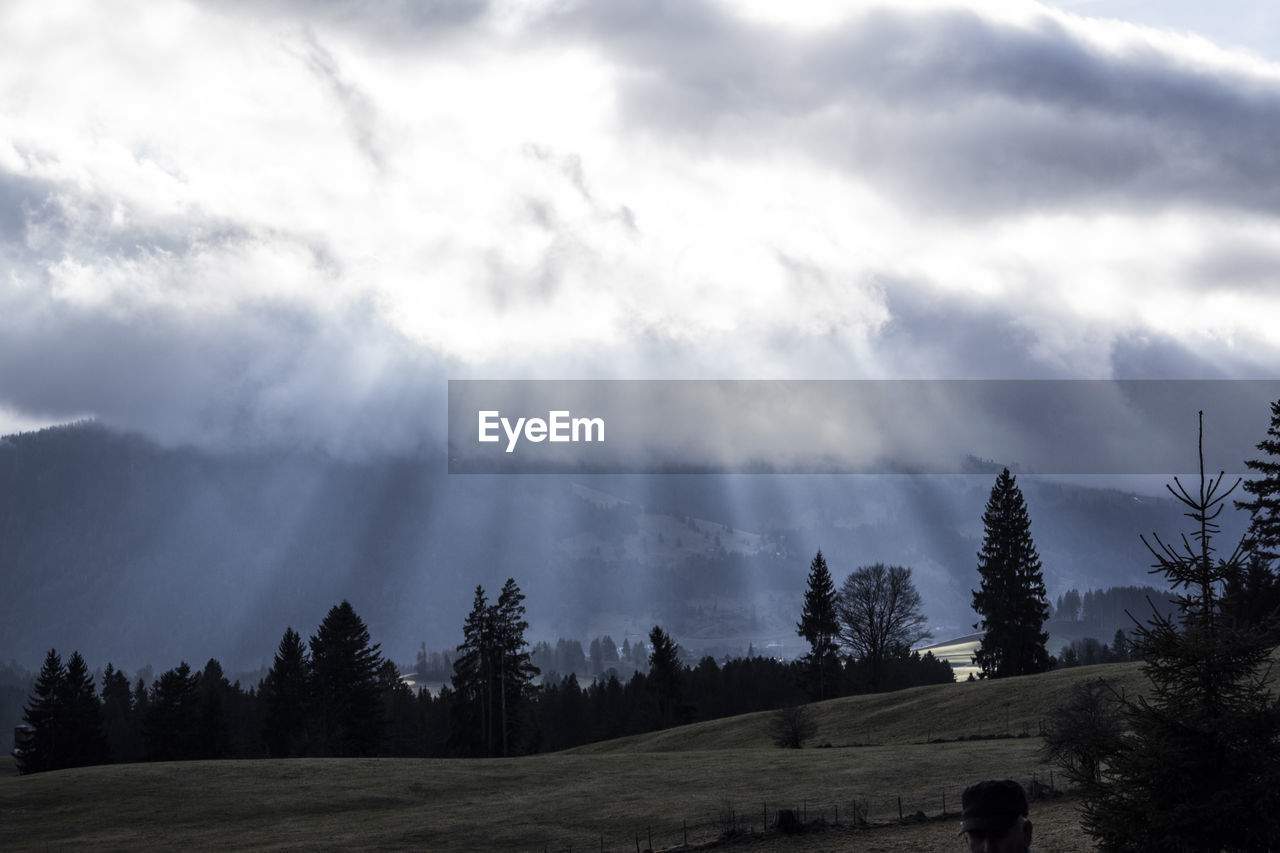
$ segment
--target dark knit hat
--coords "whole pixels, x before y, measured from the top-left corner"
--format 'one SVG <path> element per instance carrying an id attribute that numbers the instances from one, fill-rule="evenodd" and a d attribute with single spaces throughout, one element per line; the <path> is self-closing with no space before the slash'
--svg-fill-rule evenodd
<path id="1" fill-rule="evenodd" d="M 1019 816 L 1026 817 L 1029 811 L 1027 795 L 1021 785 L 1012 779 L 982 781 L 967 788 L 962 795 L 962 832 L 976 831 L 1000 833 L 1008 830 Z"/>

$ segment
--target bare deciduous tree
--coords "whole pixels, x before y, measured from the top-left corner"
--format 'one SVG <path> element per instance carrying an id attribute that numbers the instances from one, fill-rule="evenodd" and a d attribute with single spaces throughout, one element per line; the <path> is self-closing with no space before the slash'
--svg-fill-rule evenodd
<path id="1" fill-rule="evenodd" d="M 879 689 L 885 659 L 892 654 L 904 654 L 919 640 L 930 637 L 920 595 L 911 578 L 911 569 L 878 563 L 854 571 L 842 584 L 837 605 L 842 641 L 855 658 L 868 662 L 872 691 Z"/>
<path id="2" fill-rule="evenodd" d="M 807 706 L 802 705 L 777 710 L 770 715 L 768 725 L 770 735 L 775 745 L 782 748 L 800 749 L 805 741 L 814 737 L 817 733 L 818 727 L 812 712 Z"/>

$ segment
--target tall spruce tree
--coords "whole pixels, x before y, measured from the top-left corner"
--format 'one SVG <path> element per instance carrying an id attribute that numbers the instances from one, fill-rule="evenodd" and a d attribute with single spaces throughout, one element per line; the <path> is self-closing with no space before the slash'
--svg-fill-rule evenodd
<path id="1" fill-rule="evenodd" d="M 330 610 L 309 642 L 311 653 L 311 697 L 315 710 L 317 747 L 321 754 L 336 756 L 366 756 L 375 754 L 382 739 L 382 707 L 378 673 L 383 662 L 379 644 L 372 643 L 369 631 L 350 603 L 345 600 Z"/>
<path id="2" fill-rule="evenodd" d="M 1246 461 L 1245 465 L 1259 476 L 1243 482 L 1243 490 L 1253 496 L 1251 500 L 1233 502 L 1235 507 L 1250 512 L 1250 521 L 1244 544 L 1247 555 L 1245 563 L 1235 575 L 1227 580 L 1224 607 L 1227 616 L 1238 623 L 1268 630 L 1273 641 L 1280 640 L 1280 488 L 1280 401 L 1271 404 L 1271 418 L 1266 437 L 1256 447 L 1264 455 L 1260 458 Z"/>
<path id="3" fill-rule="evenodd" d="M 109 662 L 104 670 L 101 694 L 104 728 L 108 753 L 112 762 L 127 763 L 137 761 L 141 756 L 140 727 L 136 721 L 132 690 L 127 677 Z"/>
<path id="4" fill-rule="evenodd" d="M 165 672 L 153 684 L 143 726 L 147 758 L 158 761 L 189 760 L 197 757 L 199 750 L 199 725 L 198 674 L 193 674 L 189 665 L 183 660 L 179 665 Z"/>
<path id="5" fill-rule="evenodd" d="M 513 578 L 508 578 L 501 591 L 492 616 L 494 646 L 492 654 L 496 662 L 496 670 L 501 750 L 502 757 L 525 750 L 532 733 L 532 720 L 531 707 L 534 697 L 533 680 L 541 671 L 533 664 L 525 633 L 529 625 L 525 619 L 524 597 Z"/>
<path id="6" fill-rule="evenodd" d="M 651 650 L 648 661 L 649 669 L 645 683 L 648 692 L 655 704 L 656 718 L 656 728 L 664 728 L 683 722 L 684 708 L 684 680 L 679 658 L 679 647 L 667 632 L 656 624 L 649 633 L 649 643 Z"/>
<path id="7" fill-rule="evenodd" d="M 1190 493 L 1176 478 L 1169 490 L 1187 509 L 1195 529 L 1176 543 L 1166 543 L 1157 535 L 1143 541 L 1156 559 L 1152 572 L 1162 574 L 1174 589 L 1177 611 L 1174 619 L 1156 611 L 1147 624 L 1136 627 L 1131 644 L 1153 686 L 1146 696 L 1135 700 L 1117 697 L 1129 729 L 1103 757 L 1098 780 L 1085 785 L 1084 825 L 1103 851 L 1256 851 L 1280 849 L 1280 707 L 1266 684 L 1272 645 L 1263 630 L 1233 624 L 1222 615 L 1222 589 L 1248 558 L 1241 542 L 1226 559 L 1218 556 L 1212 539 L 1220 531 L 1216 520 L 1235 486 L 1222 492 L 1223 474 L 1206 480 L 1201 441 L 1199 490 Z"/>
<path id="8" fill-rule="evenodd" d="M 464 621 L 462 642 L 456 649 L 456 655 L 453 663 L 451 713 L 451 736 L 454 751 L 463 756 L 493 756 L 492 697 L 492 673 L 494 669 L 491 653 L 493 645 L 493 610 L 488 603 L 485 590 L 478 584 L 475 590 L 472 609 Z"/>
<path id="9" fill-rule="evenodd" d="M 1251 557 L 1263 560 L 1270 568 L 1280 561 L 1280 400 L 1271 404 L 1271 418 L 1266 437 L 1255 447 L 1264 454 L 1264 458 L 1246 461 L 1245 465 L 1260 476 L 1243 483 L 1243 490 L 1254 497 L 1248 501 L 1235 501 L 1235 507 L 1250 512 L 1250 524 L 1246 538 L 1245 545 Z"/>
<path id="10" fill-rule="evenodd" d="M 79 652 L 74 650 L 67 663 L 60 709 L 64 718 L 63 726 L 65 753 L 65 767 L 85 766 L 104 763 L 108 755 L 103 723 L 102 709 L 96 693 L 93 677 Z"/>
<path id="11" fill-rule="evenodd" d="M 92 676 L 78 651 L 73 652 L 65 667 L 55 649 L 49 651 L 35 683 L 33 693 L 24 711 L 24 721 L 35 729 L 21 744 L 22 754 L 17 756 L 20 770 L 23 774 L 104 763 L 108 756 L 103 726 L 102 710 L 97 697 Z"/>
<path id="12" fill-rule="evenodd" d="M 974 626 L 986 632 L 973 658 L 983 677 L 1004 677 L 1043 672 L 1050 667 L 1050 659 L 1046 647 L 1048 636 L 1043 627 L 1049 612 L 1041 565 L 1030 531 L 1030 521 L 1023 495 L 1006 467 L 994 484 L 983 515 L 984 539 L 979 558 L 980 589 L 973 592 L 973 607 L 982 619 Z"/>
<path id="13" fill-rule="evenodd" d="M 301 755 L 305 749 L 306 721 L 310 675 L 310 661 L 306 652 L 306 647 L 299 634 L 288 626 L 276 651 L 272 666 L 263 681 L 259 693 L 264 706 L 264 738 L 269 754 L 273 757 L 291 757 Z"/>
<path id="14" fill-rule="evenodd" d="M 17 756 L 20 773 L 27 774 L 65 767 L 64 723 L 62 711 L 62 699 L 65 693 L 66 669 L 55 649 L 51 649 L 47 654 L 34 685 L 33 693 L 24 710 L 24 722 L 34 729 L 23 745 L 21 755 Z"/>
<path id="15" fill-rule="evenodd" d="M 838 599 L 833 581 L 822 552 L 818 550 L 810 565 L 801 617 L 796 632 L 810 644 L 810 651 L 801 659 L 804 687 L 812 699 L 821 700 L 838 694 L 840 670 L 838 651 L 839 630 Z"/>

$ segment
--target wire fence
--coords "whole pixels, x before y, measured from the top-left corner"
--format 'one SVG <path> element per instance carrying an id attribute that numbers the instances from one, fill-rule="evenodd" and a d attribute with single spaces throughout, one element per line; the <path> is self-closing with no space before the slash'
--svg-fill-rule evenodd
<path id="1" fill-rule="evenodd" d="M 614 832 L 573 844 L 544 845 L 536 848 L 548 853 L 660 853 L 704 845 L 716 841 L 771 832 L 800 832 L 820 827 L 871 827 L 959 818 L 964 784 L 899 793 L 876 792 L 798 800 L 725 800 L 715 814 L 700 817 L 650 821 L 624 835 Z M 1057 795 L 1060 780 L 1053 770 L 1027 773 L 1019 778 L 1032 800 Z"/>

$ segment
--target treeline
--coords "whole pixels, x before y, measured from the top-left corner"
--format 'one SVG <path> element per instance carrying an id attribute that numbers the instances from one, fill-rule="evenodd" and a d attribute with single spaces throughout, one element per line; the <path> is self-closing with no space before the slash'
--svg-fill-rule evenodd
<path id="1" fill-rule="evenodd" d="M 228 681 L 217 659 L 196 670 L 184 661 L 148 684 L 140 677 L 133 683 L 109 662 L 99 692 L 81 654 L 74 651 L 65 663 L 54 649 L 47 654 L 15 736 L 15 751 L 23 774 L 107 762 L 319 756 L 476 757 L 536 753 L 703 720 L 791 706 L 805 701 L 803 664 L 756 656 L 686 664 L 674 639 L 656 625 L 645 642 L 616 646 L 608 636 L 591 643 L 591 658 L 584 661 L 580 643 L 567 641 L 531 648 L 525 639 L 524 596 L 510 579 L 492 604 L 480 586 L 463 627 L 463 641 L 452 657 L 449 681 L 436 693 L 407 685 L 348 601 L 334 606 L 309 639 L 287 627 L 266 676 L 254 687 Z M 901 654 L 886 662 L 881 677 L 882 690 L 953 680 L 950 666 L 928 655 Z M 851 661 L 840 680 L 836 694 L 867 692 L 870 674 Z M 584 663 L 602 673 L 584 687 L 574 673 Z M 539 657 L 570 670 L 563 677 L 534 663 Z M 426 669 L 441 663 L 423 650 L 419 660 Z M 624 681 L 617 667 L 637 667 Z"/>
<path id="2" fill-rule="evenodd" d="M 1117 630 L 1111 643 L 1104 643 L 1092 637 L 1074 640 L 1062 647 L 1056 660 L 1056 666 L 1062 668 L 1102 664 L 1127 662 L 1132 659 L 1132 642 L 1123 631 Z"/>
<path id="3" fill-rule="evenodd" d="M 1160 590 L 1150 586 L 1125 586 L 1086 591 L 1083 595 L 1076 589 L 1069 589 L 1058 597 L 1052 619 L 1063 622 L 1084 623 L 1099 632 L 1099 636 L 1109 636 L 1117 629 L 1129 631 L 1135 625 L 1129 614 L 1143 624 L 1155 613 L 1168 616 L 1176 611 L 1176 603 L 1168 590 Z"/>

